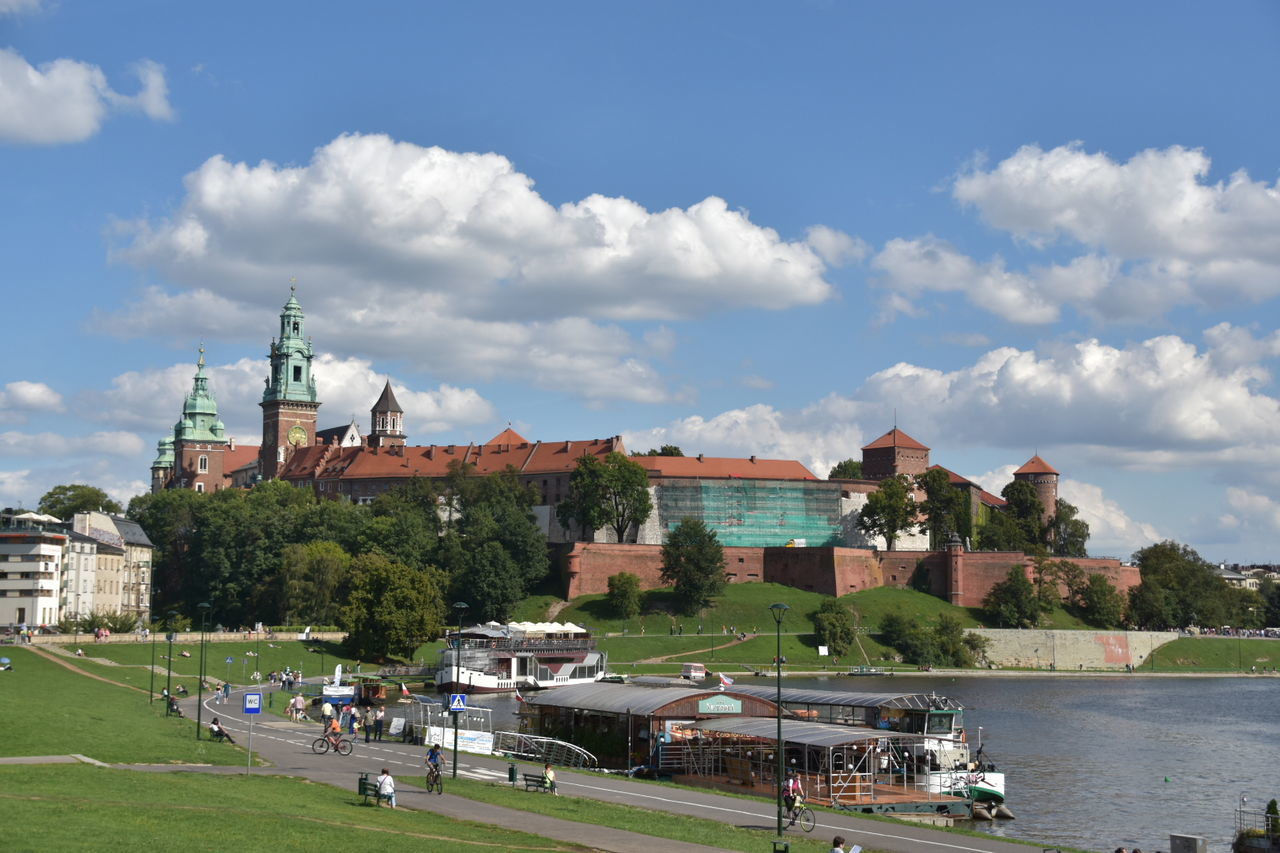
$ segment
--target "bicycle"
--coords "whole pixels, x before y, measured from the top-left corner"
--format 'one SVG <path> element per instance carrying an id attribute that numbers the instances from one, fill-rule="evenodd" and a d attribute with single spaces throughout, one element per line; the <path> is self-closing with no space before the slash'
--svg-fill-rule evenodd
<path id="1" fill-rule="evenodd" d="M 438 794 L 443 794 L 443 777 L 439 766 L 433 764 L 429 766 L 425 782 L 427 794 L 434 792 Z"/>
<path id="2" fill-rule="evenodd" d="M 788 813 L 790 820 L 788 827 L 798 824 L 803 831 L 807 833 L 812 832 L 816 825 L 816 819 L 814 814 L 808 806 L 802 801 L 798 801 L 796 804 Z"/>
<path id="3" fill-rule="evenodd" d="M 340 755 L 346 756 L 352 752 L 352 742 L 344 738 L 339 738 L 335 739 L 326 735 L 318 738 L 314 741 L 311 748 L 317 754 L 326 754 L 331 748 Z"/>

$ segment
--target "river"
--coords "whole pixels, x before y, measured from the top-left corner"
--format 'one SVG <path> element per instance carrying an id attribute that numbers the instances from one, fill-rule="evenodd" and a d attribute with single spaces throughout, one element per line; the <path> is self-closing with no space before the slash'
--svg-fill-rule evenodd
<path id="1" fill-rule="evenodd" d="M 787 686 L 867 692 L 935 692 L 953 697 L 966 706 L 965 721 L 972 743 L 980 725 L 987 754 L 1006 775 L 1008 804 L 1018 818 L 982 827 L 993 834 L 1108 853 L 1118 846 L 1167 851 L 1169 832 L 1207 837 L 1210 853 L 1228 852 L 1240 796 L 1248 796 L 1250 808 L 1262 809 L 1270 797 L 1280 797 L 1280 678 L 1250 678 L 1025 676 L 935 677 L 896 676 L 883 678 L 786 678 Z M 516 703 L 512 698 L 478 697 L 472 703 L 493 708 L 496 728 L 511 725 Z"/>

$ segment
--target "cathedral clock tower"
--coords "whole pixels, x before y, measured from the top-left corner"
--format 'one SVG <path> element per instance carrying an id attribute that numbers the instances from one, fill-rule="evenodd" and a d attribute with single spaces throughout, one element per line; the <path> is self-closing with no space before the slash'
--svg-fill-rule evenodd
<path id="1" fill-rule="evenodd" d="M 312 345 L 304 332 L 304 315 L 295 295 L 296 287 L 291 285 L 291 294 L 280 316 L 280 332 L 278 340 L 273 339 L 268 357 L 272 367 L 260 405 L 263 410 L 263 437 L 259 457 L 259 467 L 263 479 L 272 479 L 278 476 L 294 449 L 315 443 L 318 407 L 314 377 L 311 370 L 313 357 Z"/>

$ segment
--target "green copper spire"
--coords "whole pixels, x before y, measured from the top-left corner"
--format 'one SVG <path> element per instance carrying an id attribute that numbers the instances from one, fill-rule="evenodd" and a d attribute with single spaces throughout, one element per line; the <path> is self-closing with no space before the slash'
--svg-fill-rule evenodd
<path id="1" fill-rule="evenodd" d="M 267 380 L 262 401 L 285 400 L 308 402 L 316 402 L 315 380 L 310 371 L 313 353 L 310 341 L 304 335 L 304 316 L 295 294 L 296 286 L 291 284 L 291 294 L 280 316 L 281 325 L 279 339 L 272 341 L 269 357 L 271 364 L 271 375 Z"/>
<path id="2" fill-rule="evenodd" d="M 174 440 L 213 443 L 226 443 L 224 424 L 218 419 L 216 402 L 209 386 L 209 380 L 205 372 L 204 351 L 201 345 L 196 373 L 194 377 L 192 390 L 187 396 L 184 403 L 182 420 L 175 425 Z"/>
<path id="3" fill-rule="evenodd" d="M 171 436 L 159 440 L 157 447 L 157 457 L 150 467 L 155 468 L 171 468 L 175 465 L 174 440 Z"/>

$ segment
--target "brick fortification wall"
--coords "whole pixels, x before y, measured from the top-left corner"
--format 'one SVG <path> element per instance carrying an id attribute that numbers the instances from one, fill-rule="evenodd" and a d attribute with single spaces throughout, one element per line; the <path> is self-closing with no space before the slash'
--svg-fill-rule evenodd
<path id="1" fill-rule="evenodd" d="M 1022 566 L 1029 580 L 1032 576 L 1033 561 L 1021 552 L 901 551 L 891 552 L 839 547 L 790 548 L 725 547 L 726 573 L 730 582 L 770 582 L 835 596 L 882 586 L 908 587 L 919 565 L 927 571 L 931 593 L 960 606 L 978 607 L 994 585 L 1005 580 L 1013 566 Z M 630 572 L 640 578 L 642 590 L 661 587 L 661 545 L 578 542 L 566 547 L 559 556 L 568 597 L 606 593 L 608 577 L 619 572 Z M 1073 559 L 1089 573 L 1103 574 L 1123 595 L 1140 581 L 1138 567 L 1121 565 L 1116 559 Z"/>

